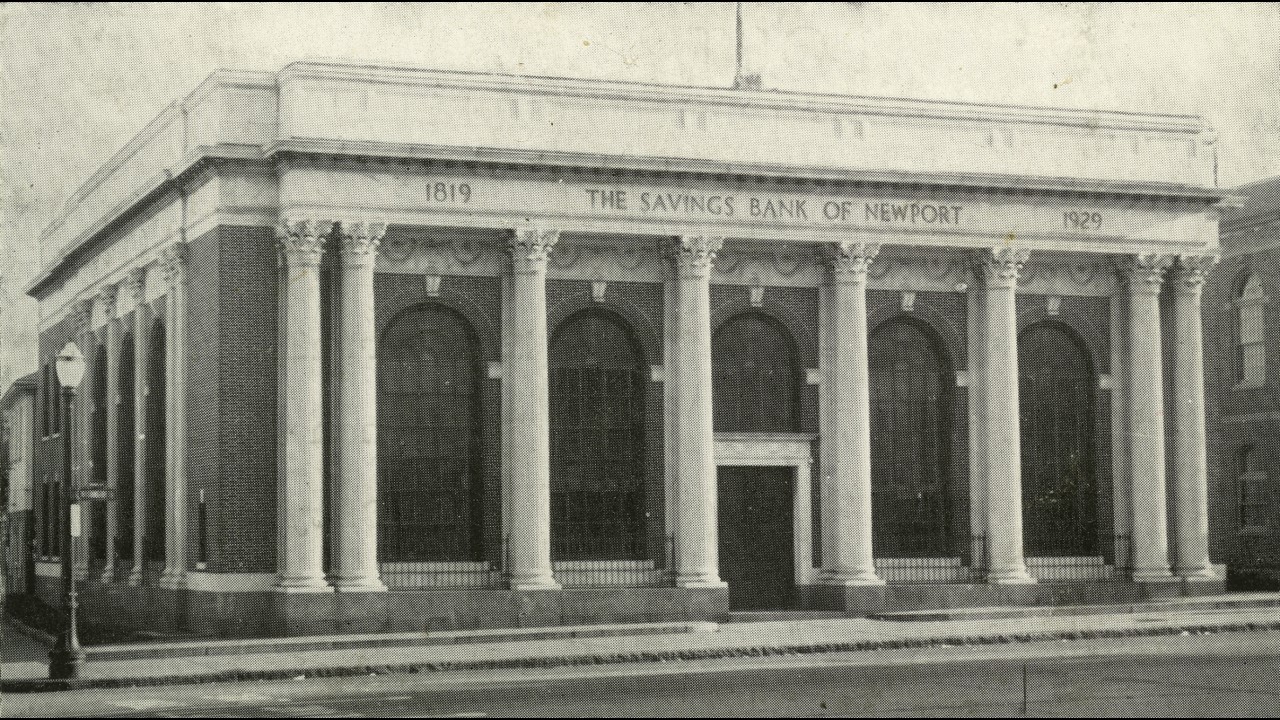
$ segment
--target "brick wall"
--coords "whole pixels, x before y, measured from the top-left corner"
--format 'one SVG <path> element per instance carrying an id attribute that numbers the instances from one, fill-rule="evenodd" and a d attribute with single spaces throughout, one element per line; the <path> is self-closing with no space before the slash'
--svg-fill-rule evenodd
<path id="1" fill-rule="evenodd" d="M 1280 578 L 1280 313 L 1275 305 L 1280 295 L 1280 244 L 1260 242 L 1224 228 L 1223 239 L 1225 257 L 1209 275 L 1202 299 L 1204 338 L 1211 558 L 1237 569 L 1253 566 L 1271 566 Z M 1265 387 L 1238 387 L 1235 357 L 1238 321 L 1234 301 L 1247 274 L 1257 273 L 1268 301 L 1264 306 L 1267 363 Z M 1272 500 L 1270 529 L 1266 531 L 1240 531 L 1238 459 L 1242 447 L 1253 446 L 1268 477 Z M 1273 223 L 1257 232 L 1257 237 L 1280 237 L 1280 224 Z"/>
<path id="2" fill-rule="evenodd" d="M 277 258 L 272 227 L 221 226 L 218 231 L 217 336 L 216 355 L 218 411 L 217 417 L 217 492 L 207 497 L 211 572 L 272 572 L 276 571 L 277 465 L 277 391 L 278 291 Z M 187 335 L 193 349 L 205 340 L 190 330 Z M 194 559 L 198 550 L 196 535 L 189 538 L 190 557 Z M 189 513 L 193 523 L 198 517 L 194 503 Z M 192 503 L 199 499 L 194 484 L 191 491 Z"/>

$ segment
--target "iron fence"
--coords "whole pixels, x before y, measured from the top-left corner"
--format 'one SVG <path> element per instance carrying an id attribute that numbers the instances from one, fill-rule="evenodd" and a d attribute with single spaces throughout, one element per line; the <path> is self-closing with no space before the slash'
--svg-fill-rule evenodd
<path id="1" fill-rule="evenodd" d="M 480 588 L 496 588 L 503 584 L 503 575 L 498 564 L 484 561 L 390 561 L 380 563 L 380 571 L 383 582 L 389 589 L 396 590 Z"/>
<path id="2" fill-rule="evenodd" d="M 1114 579 L 1113 569 L 1105 563 L 1104 557 L 1099 556 L 1063 556 L 1059 557 L 1027 557 L 1025 560 L 1029 574 L 1041 582 L 1070 581 L 1104 581 Z"/>
<path id="3" fill-rule="evenodd" d="M 878 574 L 887 584 L 943 584 L 970 583 L 975 579 L 970 568 L 963 564 L 961 557 L 919 557 L 917 558 L 876 558 L 874 562 Z"/>

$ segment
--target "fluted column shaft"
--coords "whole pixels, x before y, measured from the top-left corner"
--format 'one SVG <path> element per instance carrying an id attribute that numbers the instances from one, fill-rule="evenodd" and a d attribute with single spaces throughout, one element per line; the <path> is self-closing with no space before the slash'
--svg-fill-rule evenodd
<path id="1" fill-rule="evenodd" d="M 1173 394 L 1175 405 L 1175 530 L 1177 556 L 1175 569 L 1177 576 L 1191 580 L 1217 580 L 1208 556 L 1207 474 L 1201 295 L 1206 274 L 1218 259 L 1212 256 L 1184 256 L 1180 258 L 1174 286 L 1175 340 L 1175 371 Z"/>
<path id="2" fill-rule="evenodd" d="M 111 286 L 100 292 L 100 298 L 106 310 L 107 322 L 106 329 L 106 347 L 107 369 L 105 441 L 106 484 L 110 491 L 105 510 L 106 517 L 105 562 L 99 581 L 105 583 L 114 581 L 118 523 L 118 506 L 123 499 L 115 497 L 119 479 L 119 444 L 118 439 L 120 336 L 118 321 L 114 318 L 118 290 L 118 286 Z"/>
<path id="3" fill-rule="evenodd" d="M 1130 305 L 1129 346 L 1130 357 L 1129 378 L 1131 385 L 1129 397 L 1129 415 L 1132 506 L 1133 576 L 1134 581 L 1162 581 L 1172 578 L 1168 564 L 1162 364 L 1159 297 L 1165 271 L 1173 261 L 1169 255 L 1141 254 L 1127 260 L 1125 270 L 1128 276 Z"/>
<path id="4" fill-rule="evenodd" d="M 87 579 L 93 528 L 89 504 L 81 501 L 75 496 L 76 489 L 87 483 L 91 476 L 91 412 L 93 400 L 93 384 L 95 380 L 92 363 L 96 358 L 96 336 L 90 327 L 92 318 L 94 300 L 88 299 L 78 302 L 75 308 L 77 331 L 77 343 L 86 359 L 86 373 L 74 403 L 74 415 L 64 419 L 63 432 L 73 432 L 72 455 L 72 476 L 67 486 L 72 494 L 70 501 L 75 504 L 75 510 L 80 516 L 80 536 L 71 538 L 71 546 L 73 570 L 78 580 Z M 70 522 L 69 518 L 64 518 L 64 522 Z"/>
<path id="5" fill-rule="evenodd" d="M 513 231 L 509 247 L 512 259 L 511 358 L 504 365 L 504 391 L 511 394 L 510 490 L 508 495 L 511 517 L 508 526 L 509 585 L 513 589 L 533 590 L 558 588 L 551 567 L 549 381 L 546 292 L 545 284 L 547 259 L 558 238 L 558 231 L 522 229 Z"/>
<path id="6" fill-rule="evenodd" d="M 829 457 L 833 466 L 828 473 L 829 481 L 822 484 L 823 526 L 831 526 L 831 532 L 823 534 L 828 546 L 823 549 L 823 582 L 836 585 L 872 585 L 884 583 L 875 572 L 872 542 L 872 493 L 870 413 L 866 297 L 867 268 L 879 252 L 878 244 L 838 243 L 834 249 L 830 321 L 832 364 L 827 370 L 831 399 L 826 405 L 833 414 L 826 425 L 833 436 L 823 440 L 831 444 Z"/>
<path id="7" fill-rule="evenodd" d="M 167 316 L 165 325 L 168 337 L 167 349 L 166 418 L 167 489 L 166 496 L 166 566 L 160 581 L 161 586 L 173 589 L 184 587 L 186 582 L 187 498 L 186 465 L 186 326 L 187 244 L 180 242 L 167 246 L 160 257 L 167 287 Z"/>
<path id="8" fill-rule="evenodd" d="M 724 587 L 718 571 L 717 479 L 714 450 L 709 279 L 713 260 L 722 245 L 722 238 L 702 236 L 681 236 L 673 240 L 671 256 L 675 265 L 678 303 L 678 344 L 675 373 L 676 424 L 679 442 L 675 450 L 678 454 L 675 464 L 678 484 L 675 533 L 676 583 L 678 587 Z"/>
<path id="9" fill-rule="evenodd" d="M 1024 557 L 1022 510 L 1018 355 L 1017 341 L 1016 288 L 1020 270 L 1028 258 L 1028 252 L 1006 247 L 983 252 L 978 265 L 984 280 L 984 301 L 981 415 L 983 452 L 982 457 L 987 484 L 986 503 L 986 534 L 988 550 L 987 582 L 997 584 L 1025 584 L 1036 582 L 1027 572 Z"/>
<path id="10" fill-rule="evenodd" d="M 319 266 L 324 244 L 332 225 L 311 220 L 289 220 L 280 233 L 280 247 L 285 265 L 286 320 L 282 329 L 287 400 L 284 406 L 283 454 L 285 458 L 278 511 L 281 545 L 279 549 L 277 590 L 285 592 L 323 592 L 331 589 L 325 580 L 322 555 L 323 537 L 323 474 L 321 355 Z"/>
<path id="11" fill-rule="evenodd" d="M 339 362 L 340 366 L 336 414 L 339 418 L 337 443 L 338 467 L 334 508 L 335 519 L 333 583 L 338 592 L 386 590 L 379 577 L 377 550 L 377 500 L 376 349 L 374 303 L 374 272 L 377 248 L 385 231 L 384 223 L 346 222 L 341 226 L 342 240 L 340 296 Z"/>
<path id="12" fill-rule="evenodd" d="M 128 581 L 130 585 L 142 585 L 147 551 L 145 546 L 147 525 L 147 479 L 146 431 L 148 416 L 149 347 L 150 343 L 149 330 L 150 312 L 145 300 L 146 268 L 139 268 L 130 273 L 126 286 L 134 301 L 133 333 L 134 339 L 134 426 L 133 431 L 134 453 L 134 488 L 133 567 Z"/>

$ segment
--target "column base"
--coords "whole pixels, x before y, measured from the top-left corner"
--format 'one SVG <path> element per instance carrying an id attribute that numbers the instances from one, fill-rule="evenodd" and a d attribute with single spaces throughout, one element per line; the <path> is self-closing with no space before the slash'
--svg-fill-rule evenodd
<path id="1" fill-rule="evenodd" d="M 160 578 L 157 584 L 159 588 L 174 590 L 184 589 L 186 586 L 186 577 L 185 572 L 172 572 L 166 571 Z"/>
<path id="2" fill-rule="evenodd" d="M 711 589 L 728 588 L 727 582 L 713 575 L 698 574 L 700 575 L 677 576 L 675 582 L 676 588 L 689 589 Z"/>
<path id="3" fill-rule="evenodd" d="M 559 590 L 563 587 L 555 580 L 554 576 L 550 570 L 540 572 L 536 571 L 512 575 L 508 581 L 508 587 L 512 590 L 530 591 L 545 590 Z"/>
<path id="4" fill-rule="evenodd" d="M 1029 574 L 1025 567 L 996 570 L 989 570 L 985 578 L 987 584 L 998 585 L 1026 585 L 1037 584 L 1038 580 Z"/>
<path id="5" fill-rule="evenodd" d="M 143 583 L 143 572 L 141 568 L 135 566 L 132 570 L 127 581 L 128 585 L 134 587 L 140 587 Z"/>
<path id="6" fill-rule="evenodd" d="M 534 582 L 517 582 L 513 581 L 509 583 L 509 590 L 526 591 L 554 591 L 561 590 L 562 586 L 553 580 L 548 581 Z"/>
<path id="7" fill-rule="evenodd" d="M 293 577 L 289 578 L 281 577 L 273 589 L 277 592 L 291 594 L 322 593 L 333 592 L 334 588 L 327 583 L 323 577 Z"/>
<path id="8" fill-rule="evenodd" d="M 376 592 L 385 592 L 389 589 L 377 578 L 361 577 L 345 579 L 335 578 L 332 584 L 334 592 L 349 593 Z"/>
<path id="9" fill-rule="evenodd" d="M 1189 568 L 1180 568 L 1175 571 L 1179 578 L 1190 582 L 1209 582 L 1222 580 L 1213 569 L 1207 565 L 1208 564 Z"/>
<path id="10" fill-rule="evenodd" d="M 838 587 L 881 586 L 886 584 L 884 580 L 877 575 L 874 570 L 857 570 L 853 571 L 824 571 L 819 577 L 819 584 Z"/>
<path id="11" fill-rule="evenodd" d="M 115 568 L 108 564 L 102 571 L 99 577 L 99 582 L 103 584 L 112 584 L 115 580 Z"/>
<path id="12" fill-rule="evenodd" d="M 1151 568 L 1149 569 L 1134 569 L 1132 575 L 1133 582 L 1151 583 L 1172 582 L 1179 582 L 1179 578 L 1172 574 L 1168 568 Z"/>

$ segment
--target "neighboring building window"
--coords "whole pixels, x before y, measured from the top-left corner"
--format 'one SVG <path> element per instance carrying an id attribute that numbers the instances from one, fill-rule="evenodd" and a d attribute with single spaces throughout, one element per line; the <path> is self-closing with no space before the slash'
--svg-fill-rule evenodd
<path id="1" fill-rule="evenodd" d="M 1268 529 L 1271 507 L 1271 498 L 1267 483 L 1267 474 L 1263 471 L 1259 458 L 1259 453 L 1254 446 L 1242 448 L 1238 455 L 1239 507 L 1240 526 L 1242 530 Z"/>
<path id="2" fill-rule="evenodd" d="M 43 397 L 41 418 L 42 426 L 42 437 L 48 437 L 51 433 L 51 402 L 52 394 L 50 389 L 51 385 L 51 368 L 50 364 L 46 364 L 43 369 L 41 377 L 42 381 L 42 397 Z"/>
<path id="3" fill-rule="evenodd" d="M 1264 319 L 1264 298 L 1261 283 L 1257 274 L 1250 274 L 1240 286 L 1240 290 L 1236 299 L 1237 313 L 1237 332 L 1236 377 L 1240 384 L 1252 386 L 1264 384 L 1266 357 Z"/>

